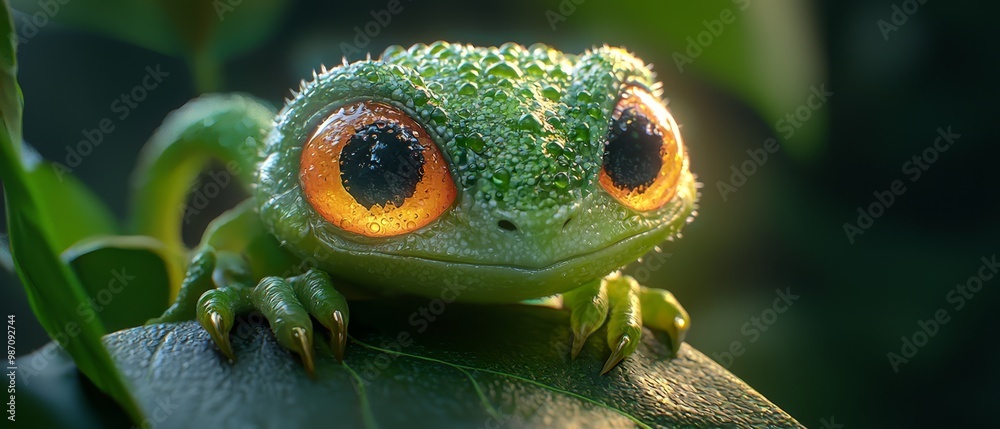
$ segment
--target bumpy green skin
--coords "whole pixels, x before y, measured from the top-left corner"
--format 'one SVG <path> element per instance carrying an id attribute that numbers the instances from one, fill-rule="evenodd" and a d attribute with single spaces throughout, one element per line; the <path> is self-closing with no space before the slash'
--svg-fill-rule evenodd
<path id="1" fill-rule="evenodd" d="M 623 87 L 634 84 L 661 96 L 651 69 L 624 50 L 602 47 L 577 56 L 565 54 L 543 45 L 482 48 L 438 42 L 431 45 L 389 48 L 378 60 L 362 61 L 325 71 L 303 86 L 281 112 L 262 149 L 255 196 L 264 226 L 291 252 L 333 275 L 366 288 L 438 297 L 446 287 L 459 291 L 457 300 L 477 302 L 514 302 L 564 292 L 601 277 L 637 259 L 671 235 L 676 234 L 692 214 L 697 196 L 694 177 L 685 169 L 675 198 L 659 210 L 641 213 L 625 207 L 602 189 L 597 180 L 611 114 Z M 420 231 L 389 238 L 369 238 L 346 232 L 325 221 L 305 199 L 299 183 L 300 150 L 322 120 L 341 106 L 360 100 L 377 100 L 400 108 L 423 125 L 447 159 L 459 193 L 455 206 Z M 515 223 L 518 231 L 507 231 L 497 226 L 502 219 Z"/>

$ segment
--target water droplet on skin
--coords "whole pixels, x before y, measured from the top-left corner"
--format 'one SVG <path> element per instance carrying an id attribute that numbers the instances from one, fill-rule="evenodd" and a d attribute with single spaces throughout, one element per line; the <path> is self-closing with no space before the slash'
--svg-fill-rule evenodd
<path id="1" fill-rule="evenodd" d="M 499 56 L 499 55 L 492 53 L 484 56 L 481 60 L 482 64 L 489 65 L 502 62 L 505 60 Z"/>
<path id="2" fill-rule="evenodd" d="M 524 51 L 523 47 L 516 43 L 510 42 L 506 42 L 499 47 L 498 50 L 501 54 L 510 58 L 510 59 L 514 59 L 521 55 Z"/>
<path id="3" fill-rule="evenodd" d="M 450 43 L 443 41 L 438 41 L 429 45 L 428 53 L 433 54 L 431 55 L 437 54 L 443 51 L 449 47 Z"/>
<path id="4" fill-rule="evenodd" d="M 590 137 L 590 131 L 589 127 L 586 123 L 582 123 L 577 126 L 575 130 L 574 137 L 575 141 L 580 142 L 589 141 Z"/>
<path id="5" fill-rule="evenodd" d="M 458 144 L 462 146 L 466 147 L 477 153 L 481 153 L 485 147 L 485 143 L 481 135 L 477 133 L 466 136 L 460 136 L 456 138 Z"/>
<path id="6" fill-rule="evenodd" d="M 559 172 L 554 178 L 553 182 L 556 187 L 563 189 L 567 188 L 569 184 L 569 179 L 568 175 L 564 172 Z"/>
<path id="7" fill-rule="evenodd" d="M 588 110 L 588 115 L 593 118 L 596 119 L 601 119 L 602 115 L 601 110 L 596 107 L 590 107 Z"/>
<path id="8" fill-rule="evenodd" d="M 368 224 L 368 229 L 373 233 L 379 233 L 381 229 L 381 227 L 378 223 L 374 222 L 372 222 Z"/>
<path id="9" fill-rule="evenodd" d="M 423 77 L 427 78 L 432 77 L 438 74 L 438 70 L 436 68 L 429 66 L 425 65 L 424 67 L 420 69 L 419 73 L 421 77 Z"/>
<path id="10" fill-rule="evenodd" d="M 552 156 L 560 156 L 563 152 L 563 147 L 559 143 L 555 142 L 550 142 L 546 144 L 546 151 Z"/>
<path id="11" fill-rule="evenodd" d="M 458 94 L 468 96 L 473 96 L 477 94 L 478 88 L 476 84 L 472 82 L 467 82 L 459 89 Z"/>
<path id="12" fill-rule="evenodd" d="M 561 95 L 558 89 L 553 86 L 549 85 L 542 89 L 542 95 L 547 99 L 553 101 L 558 101 L 561 99 Z"/>
<path id="13" fill-rule="evenodd" d="M 382 54 L 382 58 L 386 60 L 405 51 L 403 47 L 399 45 L 392 45 L 387 48 Z"/>
<path id="14" fill-rule="evenodd" d="M 538 77 L 543 76 L 545 73 L 544 69 L 537 62 L 533 62 L 524 69 L 526 73 L 531 76 Z"/>
<path id="15" fill-rule="evenodd" d="M 416 91 L 413 97 L 413 101 L 416 106 L 421 106 L 427 103 L 429 96 L 426 91 L 422 90 Z"/>
<path id="16" fill-rule="evenodd" d="M 529 131 L 540 131 L 542 128 L 542 123 L 531 113 L 525 113 L 519 118 L 518 123 L 518 128 L 522 130 Z"/>
<path id="17" fill-rule="evenodd" d="M 500 167 L 494 171 L 491 179 L 494 184 L 502 189 L 506 189 L 509 184 L 510 178 L 510 173 L 506 168 Z M 498 195 L 496 196 L 500 197 L 503 195 Z"/>
<path id="18" fill-rule="evenodd" d="M 431 116 L 434 121 L 440 123 L 444 122 L 447 118 L 447 116 L 444 111 L 439 108 L 435 108 L 431 113 Z M 414 136 L 418 133 L 414 132 Z"/>
<path id="19" fill-rule="evenodd" d="M 486 71 L 487 76 L 491 76 L 504 77 L 514 79 L 520 79 L 523 74 L 519 68 L 512 64 L 505 62 L 499 62 L 489 67 Z"/>
<path id="20" fill-rule="evenodd" d="M 554 127 L 558 129 L 562 129 L 565 123 L 562 117 L 561 117 L 555 112 L 548 111 L 546 113 L 547 117 L 546 122 L 547 122 Z"/>
<path id="21" fill-rule="evenodd" d="M 476 72 L 478 75 L 479 69 L 478 65 L 472 62 L 465 61 L 458 68 L 459 72 Z"/>

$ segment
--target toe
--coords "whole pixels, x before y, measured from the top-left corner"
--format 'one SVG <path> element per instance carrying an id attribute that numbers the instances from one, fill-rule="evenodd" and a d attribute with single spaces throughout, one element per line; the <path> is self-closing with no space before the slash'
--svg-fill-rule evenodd
<path id="1" fill-rule="evenodd" d="M 189 264 L 177 296 L 171 305 L 160 317 L 149 320 L 146 324 L 178 322 L 191 319 L 197 316 L 198 301 L 202 295 L 215 287 L 211 277 L 216 263 L 215 251 L 206 247 L 197 251 Z"/>
<path id="2" fill-rule="evenodd" d="M 346 345 L 349 312 L 346 298 L 335 289 L 333 283 L 328 274 L 317 270 L 310 270 L 306 274 L 289 279 L 298 300 L 314 318 L 331 332 L 331 348 L 339 361 L 343 360 L 344 349 Z"/>
<path id="3" fill-rule="evenodd" d="M 619 337 L 618 344 L 612 348 L 612 352 L 602 368 L 600 374 L 604 375 L 612 369 L 626 357 L 632 353 L 636 348 L 638 341 L 631 338 L 626 334 Z"/>
<path id="4" fill-rule="evenodd" d="M 232 349 L 229 338 L 229 331 L 233 325 L 236 314 L 246 311 L 249 305 L 245 290 L 237 288 L 223 288 L 210 290 L 202 294 L 196 306 L 196 317 L 200 324 L 209 334 L 221 351 L 231 360 L 236 360 Z"/>
<path id="5" fill-rule="evenodd" d="M 574 337 L 571 355 L 573 359 L 577 357 L 588 337 L 603 325 L 607 318 L 609 305 L 606 283 L 600 279 L 586 284 L 578 288 L 563 294 L 563 304 L 571 309 L 571 329 Z"/>
<path id="6" fill-rule="evenodd" d="M 315 376 L 315 369 L 312 334 L 311 330 L 308 331 L 302 327 L 295 327 L 291 329 L 292 335 L 296 342 L 296 347 L 295 351 L 301 356 L 305 369 L 310 376 Z"/>
<path id="7" fill-rule="evenodd" d="M 606 373 L 625 358 L 631 355 L 637 348 L 641 337 L 642 321 L 642 311 L 639 296 L 639 285 L 633 278 L 616 273 L 605 278 L 610 306 L 607 333 L 607 342 L 613 352 L 602 369 L 602 374 Z"/>
<path id="8" fill-rule="evenodd" d="M 642 319 L 644 326 L 665 332 L 670 336 L 672 355 L 676 356 L 681 344 L 685 339 L 690 326 L 690 318 L 687 312 L 670 292 L 660 289 L 640 287 L 640 298 L 642 310 Z"/>
<path id="9" fill-rule="evenodd" d="M 308 371 L 312 374 L 313 368 L 313 338 L 312 323 L 308 312 L 299 301 L 295 294 L 291 283 L 279 277 L 266 277 L 260 281 L 251 294 L 254 307 L 263 314 L 268 321 L 275 336 L 282 346 L 299 354 Z"/>

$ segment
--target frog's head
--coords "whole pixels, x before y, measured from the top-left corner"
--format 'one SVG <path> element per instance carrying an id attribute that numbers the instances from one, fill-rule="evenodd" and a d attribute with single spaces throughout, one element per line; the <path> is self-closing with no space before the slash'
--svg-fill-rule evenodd
<path id="1" fill-rule="evenodd" d="M 380 58 L 324 70 L 289 100 L 267 142 L 256 195 L 264 222 L 292 251 L 338 276 L 391 290 L 437 296 L 448 288 L 460 291 L 459 298 L 472 301 L 512 301 L 560 293 L 630 263 L 679 231 L 693 213 L 697 194 L 678 127 L 660 100 L 659 88 L 649 67 L 625 51 L 604 46 L 575 57 L 538 44 L 527 49 L 511 43 L 494 49 L 440 43 L 390 48 Z"/>

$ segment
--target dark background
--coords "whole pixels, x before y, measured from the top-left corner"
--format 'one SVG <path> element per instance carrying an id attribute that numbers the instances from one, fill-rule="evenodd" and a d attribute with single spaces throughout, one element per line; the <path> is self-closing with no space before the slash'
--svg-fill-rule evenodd
<path id="1" fill-rule="evenodd" d="M 1000 399 L 995 309 L 999 279 L 990 280 L 959 310 L 945 297 L 998 251 L 996 164 L 997 60 L 994 30 L 998 8 L 988 3 L 928 1 L 885 41 L 878 26 L 902 0 L 790 2 L 806 12 L 797 18 L 819 70 L 815 78 L 834 94 L 802 132 L 786 140 L 759 106 L 712 72 L 715 63 L 699 60 L 680 74 L 670 58 L 688 42 L 648 22 L 688 11 L 684 2 L 583 2 L 554 32 L 544 14 L 559 2 L 404 2 L 404 11 L 365 48 L 377 54 L 387 45 L 446 40 L 488 45 L 545 42 L 569 53 L 606 43 L 626 47 L 656 66 L 690 151 L 693 170 L 704 184 L 698 218 L 684 232 L 684 239 L 663 246 L 672 255 L 647 283 L 671 289 L 693 316 L 690 344 L 716 359 L 808 427 L 966 427 L 995 421 L 990 410 Z M 53 23 L 20 48 L 20 81 L 25 97 L 24 136 L 46 159 L 61 160 L 84 128 L 94 128 L 109 112 L 110 101 L 142 80 L 146 66 L 160 64 L 170 75 L 74 172 L 124 219 L 129 176 L 139 149 L 166 114 L 197 94 L 185 62 L 136 46 Z M 291 4 L 267 42 L 226 62 L 223 89 L 249 92 L 277 104 L 314 66 L 340 63 L 340 43 L 354 37 L 354 26 L 369 20 L 368 12 L 386 2 L 337 4 L 304 1 Z M 0 294 L 5 313 L 19 315 L 21 355 L 48 341 L 40 328 L 29 329 L 31 314 L 15 276 L 2 272 Z M 842 227 L 899 178 L 908 189 L 852 245 Z M 723 198 L 716 186 L 769 137 L 776 137 L 781 146 L 737 192 Z M 904 163 L 932 146 L 939 126 L 962 135 L 916 182 L 903 172 Z M 901 353 L 902 335 L 911 338 L 941 308 L 951 318 L 895 373 L 886 353 Z M 800 297 L 755 339 L 741 327 L 771 309 L 780 288 Z M 224 198 L 186 233 L 194 241 L 205 221 L 226 208 Z M 768 61 L 806 62 L 795 52 L 771 51 Z M 723 355 L 736 340 L 745 352 L 730 360 Z M 691 20 L 714 18 L 692 14 Z"/>

